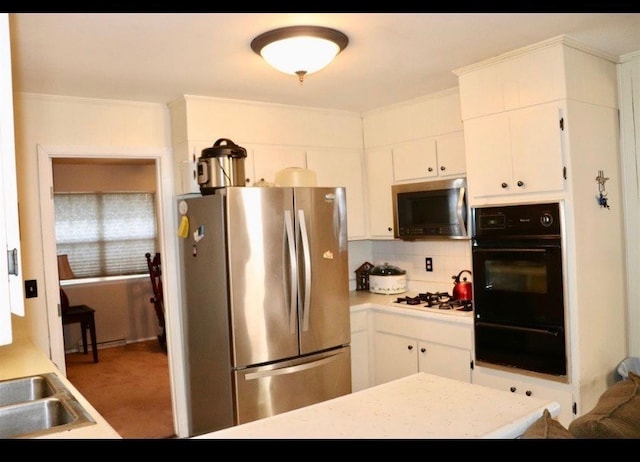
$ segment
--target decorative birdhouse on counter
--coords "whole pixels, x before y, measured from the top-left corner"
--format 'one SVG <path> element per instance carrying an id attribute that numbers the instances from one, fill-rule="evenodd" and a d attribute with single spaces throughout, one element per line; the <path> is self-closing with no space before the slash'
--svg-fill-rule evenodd
<path id="1" fill-rule="evenodd" d="M 364 290 L 369 291 L 369 273 L 373 266 L 370 262 L 365 262 L 355 271 L 356 275 L 356 290 L 359 291 Z"/>

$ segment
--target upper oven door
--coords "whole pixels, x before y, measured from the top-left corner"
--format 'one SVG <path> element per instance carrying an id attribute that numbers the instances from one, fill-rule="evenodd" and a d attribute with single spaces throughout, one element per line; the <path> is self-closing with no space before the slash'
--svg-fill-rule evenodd
<path id="1" fill-rule="evenodd" d="M 553 240 L 482 242 L 474 242 L 472 249 L 472 262 L 474 278 L 474 303 L 475 319 L 479 321 L 531 326 L 564 326 L 562 259 L 559 239 Z"/>

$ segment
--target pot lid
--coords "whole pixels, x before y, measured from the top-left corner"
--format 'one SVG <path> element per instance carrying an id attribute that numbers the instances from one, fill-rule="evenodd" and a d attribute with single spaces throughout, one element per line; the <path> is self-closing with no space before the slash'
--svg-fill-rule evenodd
<path id="1" fill-rule="evenodd" d="M 385 276 L 402 275 L 406 273 L 406 271 L 395 266 L 390 265 L 386 262 L 384 265 L 380 265 L 376 266 L 370 271 L 369 275 L 380 276 Z"/>
<path id="2" fill-rule="evenodd" d="M 221 138 L 216 141 L 212 147 L 206 148 L 201 151 L 201 157 L 204 158 L 220 157 L 241 158 L 247 157 L 246 149 L 237 145 L 229 139 Z"/>

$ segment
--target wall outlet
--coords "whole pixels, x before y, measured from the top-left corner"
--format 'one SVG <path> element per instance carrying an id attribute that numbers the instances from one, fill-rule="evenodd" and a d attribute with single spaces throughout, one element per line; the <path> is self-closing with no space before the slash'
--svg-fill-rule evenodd
<path id="1" fill-rule="evenodd" d="M 432 258 L 430 257 L 426 257 L 425 260 L 425 270 L 428 272 L 432 272 L 433 270 L 433 265 Z"/>
<path id="2" fill-rule="evenodd" d="M 37 281 L 35 280 L 25 280 L 24 284 L 25 288 L 25 298 L 30 298 L 37 297 Z"/>

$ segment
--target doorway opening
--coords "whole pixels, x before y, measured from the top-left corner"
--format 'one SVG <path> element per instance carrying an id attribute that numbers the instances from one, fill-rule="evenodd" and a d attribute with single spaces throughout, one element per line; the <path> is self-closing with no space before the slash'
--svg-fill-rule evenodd
<path id="1" fill-rule="evenodd" d="M 155 174 L 153 180 L 156 186 L 158 204 L 157 204 L 159 249 L 170 268 L 165 272 L 165 306 L 167 310 L 166 323 L 168 351 L 165 357 L 168 363 L 168 378 L 170 389 L 174 434 L 179 436 L 186 434 L 183 414 L 186 407 L 184 393 L 183 374 L 173 372 L 182 370 L 183 359 L 179 346 L 181 339 L 179 324 L 179 315 L 170 315 L 170 306 L 179 306 L 177 291 L 177 272 L 175 268 L 176 254 L 173 243 L 165 238 L 174 227 L 173 208 L 174 199 L 171 177 L 170 151 L 163 149 L 157 150 L 129 150 L 114 152 L 113 148 L 93 150 L 87 154 L 86 148 L 65 148 L 64 151 L 38 146 L 38 155 L 43 253 L 45 276 L 44 290 L 47 303 L 47 314 L 51 360 L 65 373 L 67 369 L 65 354 L 64 333 L 57 307 L 59 303 L 59 286 L 58 275 L 47 262 L 56 261 L 57 257 L 55 234 L 48 231 L 55 228 L 55 217 L 53 203 L 54 180 L 53 175 L 54 162 L 66 163 L 123 164 L 150 164 Z M 140 276 L 140 281 L 151 291 L 148 273 Z M 156 321 L 152 303 L 148 299 L 146 308 L 155 323 Z"/>

